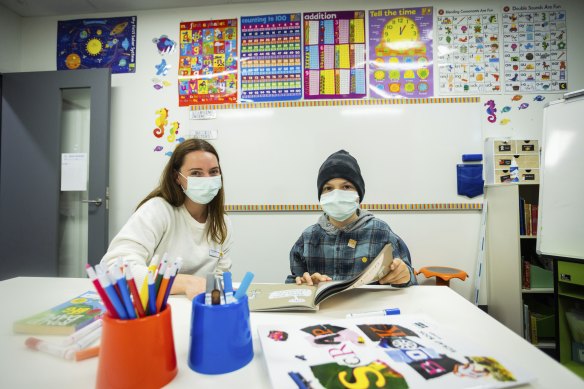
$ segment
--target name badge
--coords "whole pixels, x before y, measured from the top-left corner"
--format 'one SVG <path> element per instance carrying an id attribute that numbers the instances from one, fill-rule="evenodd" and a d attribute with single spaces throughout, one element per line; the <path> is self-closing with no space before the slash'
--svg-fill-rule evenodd
<path id="1" fill-rule="evenodd" d="M 222 254 L 220 251 L 210 248 L 209 253 L 210 256 L 215 258 L 219 258 L 223 255 Z"/>

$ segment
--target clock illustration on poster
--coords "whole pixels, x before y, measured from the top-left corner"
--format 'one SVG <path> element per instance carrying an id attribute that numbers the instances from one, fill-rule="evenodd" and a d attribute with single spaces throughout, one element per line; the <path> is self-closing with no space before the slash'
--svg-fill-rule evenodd
<path id="1" fill-rule="evenodd" d="M 423 55 L 427 52 L 424 42 L 420 41 L 419 31 L 415 22 L 408 17 L 399 16 L 392 19 L 384 26 L 382 38 L 376 48 L 376 55 L 379 57 L 397 55 Z"/>
<path id="2" fill-rule="evenodd" d="M 136 66 L 135 60 L 136 52 L 136 17 L 119 17 L 115 18 L 93 19 L 85 19 L 62 21 L 58 21 L 57 50 L 57 70 L 69 70 L 99 68 L 111 68 L 112 73 L 134 73 Z"/>
<path id="3" fill-rule="evenodd" d="M 432 65 L 432 45 L 433 11 L 432 7 L 387 9 L 369 11 L 369 43 L 370 69 L 370 97 L 391 98 L 399 97 L 416 98 L 433 96 Z"/>

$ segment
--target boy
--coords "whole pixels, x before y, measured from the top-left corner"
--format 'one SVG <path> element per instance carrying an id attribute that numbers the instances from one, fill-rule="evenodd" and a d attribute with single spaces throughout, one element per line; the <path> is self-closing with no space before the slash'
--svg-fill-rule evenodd
<path id="1" fill-rule="evenodd" d="M 318 197 L 324 213 L 315 225 L 306 228 L 291 250 L 290 255 L 290 266 L 292 274 L 287 277 L 286 283 L 306 284 L 311 285 L 332 280 L 342 280 L 352 278 L 364 270 L 379 253 L 387 243 L 392 243 L 394 260 L 387 275 L 380 280 L 380 284 L 391 284 L 395 286 L 408 286 L 417 284 L 407 247 L 400 237 L 396 235 L 384 221 L 376 218 L 369 212 L 359 208 L 365 192 L 365 185 L 356 159 L 343 149 L 328 157 L 319 169 L 317 181 Z"/>

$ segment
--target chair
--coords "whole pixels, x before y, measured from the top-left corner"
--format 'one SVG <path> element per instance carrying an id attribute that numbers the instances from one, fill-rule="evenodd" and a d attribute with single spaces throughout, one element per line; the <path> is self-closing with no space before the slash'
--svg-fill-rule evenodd
<path id="1" fill-rule="evenodd" d="M 421 273 L 427 278 L 436 277 L 436 285 L 444 286 L 449 286 L 450 280 L 453 278 L 458 278 L 464 281 L 468 277 L 467 273 L 460 269 L 450 267 L 438 266 L 426 266 L 414 271 L 416 275 Z"/>
<path id="2" fill-rule="evenodd" d="M 421 273 L 427 278 L 436 277 L 436 285 L 443 286 L 449 286 L 450 279 L 454 278 L 458 278 L 464 281 L 468 276 L 468 274 L 460 269 L 450 267 L 438 266 L 426 266 L 414 271 L 416 276 Z M 409 249 L 405 243 L 402 239 L 398 237 L 398 242 L 404 249 L 412 265 L 413 260 L 410 253 Z"/>

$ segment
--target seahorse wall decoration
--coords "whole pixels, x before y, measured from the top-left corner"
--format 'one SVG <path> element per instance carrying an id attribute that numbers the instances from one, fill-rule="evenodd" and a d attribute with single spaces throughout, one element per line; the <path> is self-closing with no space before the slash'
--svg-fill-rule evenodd
<path id="1" fill-rule="evenodd" d="M 164 108 L 162 108 L 156 111 L 157 118 L 155 120 L 156 127 L 153 131 L 154 136 L 158 138 L 160 138 L 164 135 L 165 129 L 165 127 L 168 123 L 168 109 Z"/>
<path id="2" fill-rule="evenodd" d="M 494 100 L 489 100 L 483 105 L 487 107 L 486 111 L 489 115 L 486 119 L 491 123 L 497 122 L 496 121 L 496 115 L 497 109 L 496 109 Z"/>

